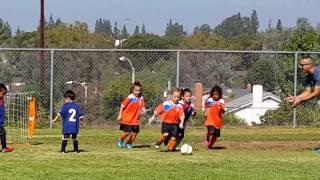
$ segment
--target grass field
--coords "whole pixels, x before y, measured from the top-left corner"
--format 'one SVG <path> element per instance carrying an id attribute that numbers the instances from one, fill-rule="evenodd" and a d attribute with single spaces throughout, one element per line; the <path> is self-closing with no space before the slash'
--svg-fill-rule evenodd
<path id="1" fill-rule="evenodd" d="M 192 156 L 184 156 L 177 152 L 171 153 L 162 151 L 167 150 L 163 146 L 161 151 L 147 147 L 135 148 L 131 150 L 115 148 L 115 144 L 119 131 L 115 129 L 82 129 L 79 137 L 80 149 L 84 150 L 79 154 L 68 153 L 64 154 L 59 154 L 60 140 L 60 130 L 37 130 L 37 134 L 32 145 L 15 145 L 15 151 L 10 154 L 0 154 L 0 179 L 94 179 L 210 179 L 320 179 L 320 156 L 311 152 L 311 148 L 320 145 L 320 129 L 276 129 L 272 128 L 246 129 L 237 129 L 227 128 L 222 130 L 222 137 L 219 141 L 215 150 L 207 150 L 202 145 L 204 134 L 204 128 L 188 129 L 184 142 L 192 145 L 195 149 Z M 158 139 L 159 129 L 142 129 L 135 144 L 146 145 L 151 145 Z M 67 146 L 72 150 L 72 142 Z"/>

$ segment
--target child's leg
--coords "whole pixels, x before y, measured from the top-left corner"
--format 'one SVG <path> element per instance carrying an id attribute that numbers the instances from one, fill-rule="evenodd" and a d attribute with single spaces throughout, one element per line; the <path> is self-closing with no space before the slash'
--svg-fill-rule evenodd
<path id="1" fill-rule="evenodd" d="M 120 126 L 120 130 L 122 130 L 123 131 L 119 137 L 119 139 L 118 140 L 122 142 L 124 141 L 126 137 L 130 134 L 131 130 L 130 126 L 129 125 L 121 124 Z"/>
<path id="2" fill-rule="evenodd" d="M 132 132 L 128 141 L 127 140 L 127 144 L 131 145 L 135 140 L 137 136 L 137 133 Z"/>
<path id="3" fill-rule="evenodd" d="M 160 135 L 159 141 L 156 142 L 156 145 L 160 146 L 165 140 L 166 142 L 166 138 L 167 139 L 169 134 L 168 133 L 164 133 Z"/>
<path id="4" fill-rule="evenodd" d="M 170 151 L 174 151 L 176 146 L 176 138 L 174 137 L 172 137 L 169 142 L 168 149 Z"/>
<path id="5" fill-rule="evenodd" d="M 211 149 L 217 140 L 218 138 L 214 136 L 212 136 L 211 140 L 208 146 L 209 149 Z"/>
<path id="6" fill-rule="evenodd" d="M 178 133 L 176 141 L 176 146 L 178 146 L 180 144 L 184 137 L 185 131 L 185 127 L 182 129 L 178 128 Z"/>
<path id="7" fill-rule="evenodd" d="M 77 134 L 72 134 L 72 138 L 73 142 L 74 152 L 79 152 L 79 148 L 77 147 L 79 146 L 78 143 Z"/>
<path id="8" fill-rule="evenodd" d="M 66 148 L 68 140 L 69 137 L 70 139 L 70 134 L 63 134 L 62 137 L 61 152 L 66 152 Z"/>
<path id="9" fill-rule="evenodd" d="M 4 127 L 0 127 L 0 134 L 1 138 L 0 136 L 2 148 L 3 149 L 7 148 L 6 137 L 6 133 Z"/>
<path id="10" fill-rule="evenodd" d="M 130 133 L 128 132 L 122 132 L 120 136 L 119 137 L 119 141 L 124 141 L 127 136 L 129 136 Z"/>

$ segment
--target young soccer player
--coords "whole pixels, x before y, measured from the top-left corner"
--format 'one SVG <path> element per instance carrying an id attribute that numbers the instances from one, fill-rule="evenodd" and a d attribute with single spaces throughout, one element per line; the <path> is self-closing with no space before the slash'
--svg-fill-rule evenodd
<path id="1" fill-rule="evenodd" d="M 73 142 L 74 152 L 79 154 L 78 141 L 77 136 L 78 136 L 80 125 L 80 120 L 83 120 L 83 114 L 79 105 L 74 102 L 76 96 L 74 92 L 71 90 L 67 90 L 64 94 L 64 104 L 59 112 L 53 121 L 55 121 L 59 118 L 61 117 L 62 119 L 62 127 L 63 125 L 62 132 L 62 136 L 61 153 L 66 153 L 66 148 L 68 140 L 71 135 Z"/>
<path id="2" fill-rule="evenodd" d="M 182 107 L 179 103 L 180 97 L 180 90 L 178 89 L 173 89 L 171 99 L 162 103 L 155 109 L 154 114 L 149 120 L 149 124 L 155 120 L 156 116 L 159 116 L 162 122 L 161 127 L 161 135 L 159 141 L 155 144 L 155 148 L 158 149 L 162 143 L 166 141 L 169 137 L 170 139 L 168 145 L 168 150 L 170 151 L 174 151 L 176 146 L 176 140 L 178 136 L 178 124 L 180 129 L 184 128 L 183 127 L 185 115 Z"/>
<path id="3" fill-rule="evenodd" d="M 222 98 L 222 90 L 219 86 L 215 86 L 211 89 L 210 93 L 210 97 L 209 97 L 206 102 L 205 117 L 206 117 L 205 126 L 207 128 L 206 143 L 208 149 L 212 149 L 212 148 L 218 137 L 220 137 L 220 130 L 222 126 L 223 115 L 225 111 L 225 103 L 223 99 Z"/>
<path id="4" fill-rule="evenodd" d="M 4 98 L 7 92 L 7 89 L 5 85 L 4 84 L 0 84 L 0 136 L 2 148 L 2 152 L 7 152 L 5 153 L 12 152 L 13 150 L 13 148 L 9 148 L 7 147 L 6 138 L 6 132 L 4 127 L 5 119 L 5 109 Z"/>
<path id="5" fill-rule="evenodd" d="M 177 142 L 176 146 L 178 146 L 183 139 L 185 134 L 185 130 L 187 123 L 191 116 L 195 116 L 196 114 L 195 107 L 194 109 L 194 104 L 192 104 L 191 99 L 192 95 L 192 91 L 188 88 L 181 90 L 181 99 L 179 102 L 181 105 L 184 111 L 185 118 L 184 119 L 183 128 L 178 128 L 178 131 Z"/>
<path id="6" fill-rule="evenodd" d="M 121 148 L 127 147 L 128 149 L 132 149 L 132 144 L 135 140 L 140 130 L 139 126 L 140 122 L 140 115 L 145 112 L 145 103 L 141 92 L 142 88 L 140 83 L 137 81 L 132 84 L 130 91 L 131 94 L 123 101 L 121 105 L 119 114 L 117 119 L 120 121 L 120 128 L 123 132 L 122 133 L 118 139 L 117 144 L 118 147 Z M 130 135 L 129 140 L 125 143 L 124 144 L 124 140 Z"/>

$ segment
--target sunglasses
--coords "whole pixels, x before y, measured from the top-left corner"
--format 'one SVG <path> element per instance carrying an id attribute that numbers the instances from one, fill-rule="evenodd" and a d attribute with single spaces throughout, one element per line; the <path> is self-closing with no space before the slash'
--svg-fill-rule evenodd
<path id="1" fill-rule="evenodd" d="M 299 66 L 302 67 L 307 66 L 305 65 L 310 65 L 310 63 L 306 64 L 301 64 L 300 62 Z"/>

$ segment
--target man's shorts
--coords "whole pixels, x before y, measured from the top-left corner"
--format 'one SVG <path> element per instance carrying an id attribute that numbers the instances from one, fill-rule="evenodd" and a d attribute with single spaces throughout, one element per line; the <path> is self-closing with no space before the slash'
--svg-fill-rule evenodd
<path id="1" fill-rule="evenodd" d="M 140 131 L 139 125 L 132 125 L 120 124 L 120 130 L 122 130 L 124 132 L 128 132 L 129 133 L 134 132 L 135 133 L 139 133 Z"/>

